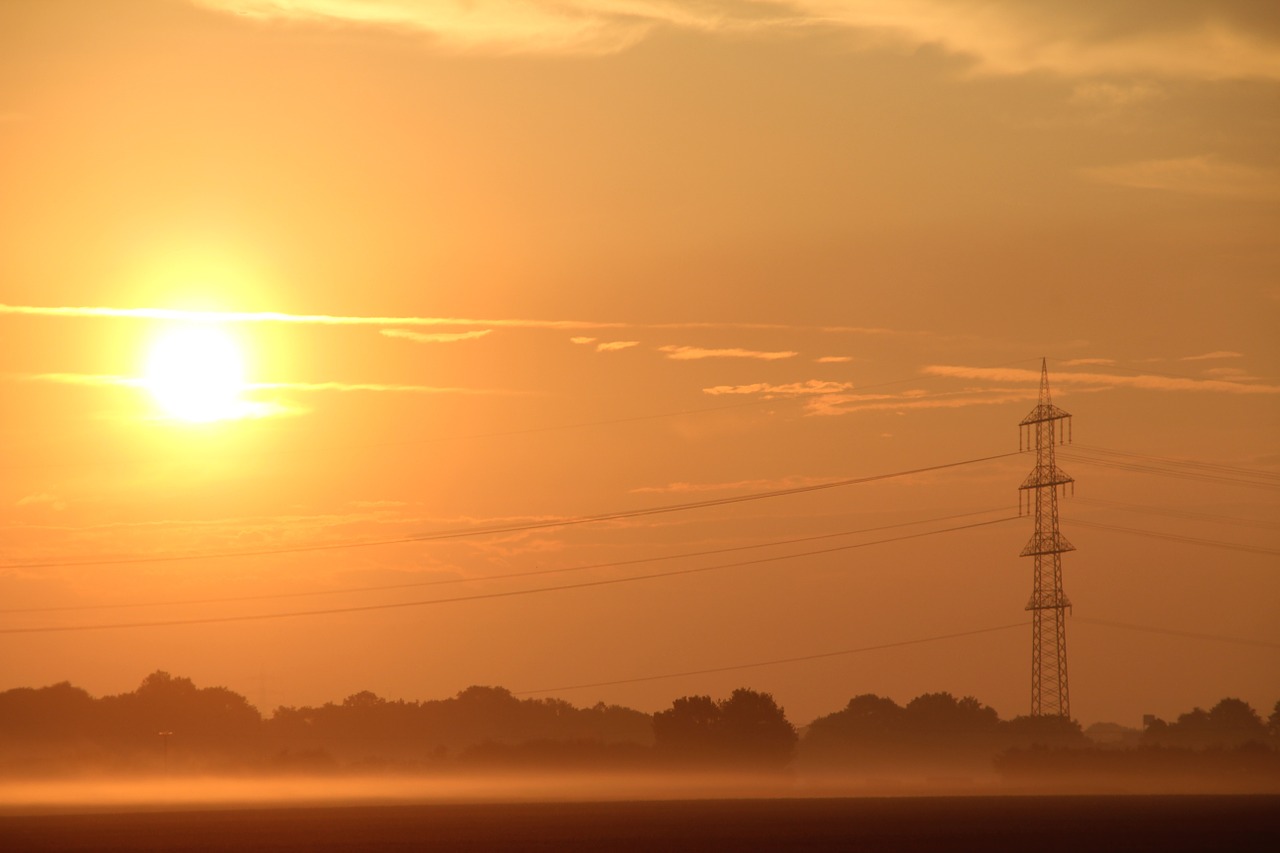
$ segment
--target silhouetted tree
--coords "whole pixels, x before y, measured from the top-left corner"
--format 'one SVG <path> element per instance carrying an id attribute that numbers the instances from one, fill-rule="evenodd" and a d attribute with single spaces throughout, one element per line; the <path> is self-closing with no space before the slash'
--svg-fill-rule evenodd
<path id="1" fill-rule="evenodd" d="M 958 700 L 947 692 L 922 694 L 903 707 L 902 721 L 906 730 L 922 735 L 966 736 L 994 732 L 999 724 L 998 714 L 993 708 L 983 705 L 974 697 L 968 697 Z"/>
<path id="2" fill-rule="evenodd" d="M 720 708 L 709 695 L 685 696 L 674 700 L 671 709 L 654 714 L 653 723 L 655 748 L 664 755 L 687 761 L 705 761 L 719 758 L 720 745 L 717 731 L 721 716 Z"/>
<path id="3" fill-rule="evenodd" d="M 1208 711 L 1198 707 L 1179 716 L 1175 722 L 1167 724 L 1154 723 L 1148 726 L 1143 736 L 1144 744 L 1196 748 L 1237 746 L 1253 741 L 1264 743 L 1267 736 L 1267 726 L 1253 708 L 1241 700 L 1233 698 L 1225 698 Z"/>
<path id="4" fill-rule="evenodd" d="M 771 694 L 740 688 L 733 691 L 730 697 L 720 703 L 720 724 L 728 753 L 743 763 L 762 768 L 779 769 L 787 765 L 793 757 L 798 740 L 797 729 L 786 719 L 784 709 L 777 705 Z"/>
<path id="5" fill-rule="evenodd" d="M 143 755 L 160 756 L 162 749 L 171 750 L 176 757 L 186 760 L 193 754 L 242 757 L 257 750 L 261 724 L 261 714 L 242 696 L 222 687 L 198 689 L 190 679 L 174 677 L 162 670 L 146 677 L 135 692 L 99 699 L 104 722 L 111 738 L 119 747 Z M 167 745 L 161 739 L 160 732 L 169 732 Z"/>
<path id="6" fill-rule="evenodd" d="M 654 715 L 655 746 L 659 754 L 668 759 L 684 763 L 748 766 L 755 769 L 781 769 L 792 759 L 798 738 L 795 727 L 786 720 L 785 713 L 770 694 L 739 688 L 728 698 L 717 703 L 707 696 L 682 697 L 674 701 L 672 708 Z"/>
<path id="7" fill-rule="evenodd" d="M 1267 733 L 1266 726 L 1255 710 L 1245 702 L 1237 698 L 1224 698 L 1209 711 L 1209 721 L 1211 729 L 1220 741 L 1226 745 L 1236 745 L 1253 741 L 1263 742 Z"/>

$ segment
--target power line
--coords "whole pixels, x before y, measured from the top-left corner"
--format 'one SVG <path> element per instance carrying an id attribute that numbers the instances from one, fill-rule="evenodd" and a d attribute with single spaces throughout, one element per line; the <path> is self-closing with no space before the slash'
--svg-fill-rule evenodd
<path id="1" fill-rule="evenodd" d="M 1214 634 L 1184 631 L 1085 618 L 1075 617 L 1073 621 L 1100 626 L 1153 634 L 1188 638 L 1268 648 L 1280 648 L 1280 642 L 1262 640 Z"/>
<path id="2" fill-rule="evenodd" d="M 1234 543 L 1165 533 L 1161 533 L 1116 525 L 1072 519 L 1070 523 L 1076 526 L 1089 527 L 1172 541 L 1237 551 L 1275 555 L 1280 555 L 1280 549 L 1238 543 Z"/>
<path id="3" fill-rule="evenodd" d="M 1280 473 L 1257 467 L 1237 466 L 1192 459 L 1166 457 L 1088 445 L 1072 445 L 1076 449 L 1112 456 L 1128 457 L 1166 465 L 1234 474 L 1246 476 L 1256 476 L 1280 481 Z"/>
<path id="4" fill-rule="evenodd" d="M 867 528 L 735 546 L 575 566 L 469 577 L 452 578 L 386 585 L 227 597 L 162 601 L 0 609 L 0 614 L 23 614 L 149 607 L 204 605 L 375 592 L 562 574 L 687 558 L 709 556 L 862 534 L 1005 511 L 1007 506 L 979 511 L 941 516 Z"/>
<path id="5" fill-rule="evenodd" d="M 794 663 L 936 642 L 1026 627 L 1032 623 L 1024 621 L 1000 626 L 842 650 L 739 664 L 615 680 L 568 685 L 533 690 L 513 691 L 513 695 L 529 695 L 650 682 L 688 676 L 714 674 L 753 668 Z M 1095 625 L 1149 633 L 1269 648 L 1280 648 L 1280 643 L 1254 639 L 1183 631 L 1076 617 L 1072 621 Z"/>
<path id="6" fill-rule="evenodd" d="M 776 665 L 786 664 L 931 643 L 1025 627 L 1031 623 L 1025 621 L 1005 625 L 902 641 L 893 642 L 850 649 L 748 663 L 607 681 L 578 684 L 532 690 L 513 691 L 513 695 L 527 695 L 640 683 L 697 675 L 703 675 Z"/>
<path id="7" fill-rule="evenodd" d="M 1155 474 L 1186 480 L 1228 483 L 1258 488 L 1280 488 L 1280 474 L 1260 469 L 1224 465 L 1193 460 L 1181 460 L 1104 448 L 1074 445 L 1070 451 L 1061 454 L 1062 458 L 1113 469 Z"/>
<path id="8" fill-rule="evenodd" d="M 1072 503 L 1080 503 L 1120 509 L 1126 511 L 1186 519 L 1198 519 L 1224 524 L 1271 529 L 1280 529 L 1280 523 L 1259 519 L 1250 519 L 1234 516 L 1183 509 L 1153 507 L 1146 505 L 1128 503 L 1104 499 L 1077 496 L 1072 498 Z"/>
<path id="9" fill-rule="evenodd" d="M 445 531 L 390 539 L 354 541 L 227 552 L 213 552 L 57 561 L 0 565 L 0 569 L 31 569 L 155 563 L 319 552 L 415 543 L 557 528 L 730 505 L 771 498 L 795 495 L 937 471 L 1016 456 L 1016 452 L 995 455 L 895 472 L 693 502 L 666 505 L 541 522 L 476 528 L 459 531 Z"/>
<path id="10" fill-rule="evenodd" d="M 1017 515 L 1004 518 L 873 541 L 709 566 L 696 567 L 648 574 L 520 590 L 477 594 L 447 598 L 312 610 L 228 616 L 161 620 L 146 622 L 115 623 L 17 628 L 0 628 L 0 634 L 32 634 L 132 628 L 149 628 L 259 621 L 286 618 L 345 614 L 514 597 L 569 590 L 599 587 L 758 565 L 897 542 L 1018 520 Z"/>

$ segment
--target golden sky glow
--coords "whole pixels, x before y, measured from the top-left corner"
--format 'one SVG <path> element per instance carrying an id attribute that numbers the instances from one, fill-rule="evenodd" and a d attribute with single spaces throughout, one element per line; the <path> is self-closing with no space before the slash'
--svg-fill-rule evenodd
<path id="1" fill-rule="evenodd" d="M 1040 356 L 1048 356 L 1056 403 L 1074 414 L 1075 445 L 1059 461 L 1078 480 L 1062 526 L 1078 550 L 1065 558 L 1073 710 L 1082 722 L 1137 723 L 1236 695 L 1269 710 L 1280 671 L 1280 494 L 1280 13 L 1262 3 L 777 0 L 773 2 L 295 0 L 11 0 L 0 5 L 0 467 L 0 689 L 69 680 L 99 694 L 129 690 L 156 668 L 236 690 L 267 706 L 333 701 L 365 688 L 391 698 L 441 698 L 477 682 L 519 691 L 621 681 L 552 695 L 656 710 L 684 694 L 768 689 L 800 724 L 871 691 L 903 701 L 930 690 L 976 695 L 1008 717 L 1028 710 L 1029 628 L 692 678 L 639 679 L 981 630 L 1023 621 L 1031 567 L 1018 557 L 1031 522 L 1011 519 L 1030 458 L 1017 455 L 1017 423 L 1035 403 Z M 159 622 L 165 627 L 57 629 Z"/>

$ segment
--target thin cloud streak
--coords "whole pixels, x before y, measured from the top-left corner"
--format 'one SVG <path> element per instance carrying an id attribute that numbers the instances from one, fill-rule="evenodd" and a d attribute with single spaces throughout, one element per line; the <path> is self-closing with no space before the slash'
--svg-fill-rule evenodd
<path id="1" fill-rule="evenodd" d="M 597 55 L 621 52 L 641 40 L 659 23 L 694 29 L 709 28 L 715 19 L 699 16 L 685 4 L 655 0 L 562 0 L 556 4 L 524 0 L 481 0 L 470 2 L 408 2 L 404 0 L 290 0 L 193 0 L 200 5 L 250 18 L 389 28 L 430 36 L 441 47 L 464 52 L 578 54 Z"/>
<path id="2" fill-rule="evenodd" d="M 704 394 L 715 395 L 749 395 L 758 394 L 768 396 L 796 396 L 820 394 L 829 394 L 853 389 L 852 383 L 820 380 L 806 380 L 808 381 L 782 384 L 759 383 L 733 386 L 727 385 L 715 386 L 702 389 Z"/>
<path id="3" fill-rule="evenodd" d="M 482 326 L 541 329 L 591 329 L 626 328 L 630 324 L 571 320 L 490 319 L 404 316 L 354 316 L 311 314 L 291 314 L 279 312 L 226 312 L 155 308 L 69 307 L 20 306 L 0 304 L 0 314 L 76 318 L 122 318 L 200 323 L 268 323 L 339 326 L 344 325 L 367 326 Z"/>
<path id="4" fill-rule="evenodd" d="M 686 346 L 670 345 L 659 347 L 659 351 L 665 353 L 670 360 L 698 360 L 712 358 L 734 358 L 764 360 L 768 361 L 786 359 L 795 357 L 799 353 L 792 351 L 757 351 L 738 348 L 721 348 L 717 349 Z"/>
<path id="5" fill-rule="evenodd" d="M 475 340 L 486 336 L 492 333 L 493 329 L 486 329 L 455 333 L 422 333 L 401 329 L 384 329 L 380 331 L 383 336 L 421 343 L 448 343 L 467 340 Z"/>
<path id="6" fill-rule="evenodd" d="M 1214 351 L 1202 354 L 1182 357 L 1180 361 L 1193 361 L 1244 358 L 1244 354 L 1239 352 L 1231 351 Z"/>
<path id="7" fill-rule="evenodd" d="M 351 383 L 331 381 L 310 383 L 302 382 L 254 383 L 245 385 L 246 390 L 287 390 L 311 392 L 382 392 L 436 394 L 480 395 L 521 395 L 529 392 L 498 389 L 489 389 L 374 383 Z"/>
<path id="8" fill-rule="evenodd" d="M 394 327 L 435 327 L 439 326 L 508 328 L 546 330 L 598 330 L 641 329 L 673 331 L 688 330 L 801 331 L 848 332 L 868 334 L 915 334 L 919 333 L 852 327 L 825 327 L 797 324 L 777 324 L 738 322 L 643 323 L 565 319 L 532 319 L 516 318 L 494 319 L 454 317 L 331 315 L 323 314 L 293 314 L 281 312 L 226 312 L 147 307 L 123 308 L 99 306 L 32 306 L 0 304 L 0 315 L 35 316 L 68 318 L 131 319 L 200 323 L 265 323 L 331 326 L 384 326 L 383 334 L 397 331 Z M 575 336 L 570 341 L 580 344 L 594 342 L 597 337 Z"/>
<path id="9" fill-rule="evenodd" d="M 638 346 L 640 341 L 611 341 L 598 343 L 595 350 L 598 352 L 612 352 L 619 351 Z"/>
<path id="10" fill-rule="evenodd" d="M 835 416 L 864 411 L 902 411 L 916 409 L 954 409 L 980 405 L 995 405 L 1024 400 L 1034 400 L 1038 393 L 1037 389 L 973 388 L 959 391 L 931 393 L 922 389 L 912 389 L 894 394 L 875 393 L 831 394 L 818 395 L 805 402 L 805 414 L 813 416 Z"/>
<path id="11" fill-rule="evenodd" d="M 1081 385 L 1105 388 L 1122 387 L 1164 391 L 1218 392 L 1236 394 L 1280 394 L 1280 385 L 1249 384 L 1213 379 L 1197 379 L 1155 375 L 1120 376 L 1111 374 L 1069 372 L 1059 371 L 1053 373 L 1051 378 L 1054 385 Z M 1037 371 L 1013 368 L 987 368 L 945 365 L 930 365 L 923 368 L 923 372 L 929 375 L 969 379 L 1036 384 L 1041 376 Z"/>
<path id="12" fill-rule="evenodd" d="M 247 383 L 243 386 L 246 391 L 261 390 L 285 390 L 315 392 L 333 391 L 340 392 L 389 392 L 435 394 L 486 395 L 518 395 L 526 392 L 495 389 L 481 389 L 381 383 L 351 383 L 335 382 L 279 382 Z M 89 386 L 113 386 L 147 388 L 149 383 L 145 378 L 107 374 L 52 373 L 11 375 L 6 378 L 30 382 L 45 382 Z"/>

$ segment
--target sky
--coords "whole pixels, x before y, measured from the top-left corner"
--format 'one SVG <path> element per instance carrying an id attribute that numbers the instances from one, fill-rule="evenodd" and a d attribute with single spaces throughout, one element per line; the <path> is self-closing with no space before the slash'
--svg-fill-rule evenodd
<path id="1" fill-rule="evenodd" d="M 1010 718 L 1030 709 L 1030 518 L 1018 518 L 1018 487 L 1035 460 L 1018 445 L 1046 358 L 1055 404 L 1074 415 L 1058 464 L 1077 481 L 1061 502 L 1070 674 L 1072 716 L 1133 726 L 1239 696 L 1267 715 L 1280 697 L 1280 13 L 1268 2 L 1117 2 L 514 0 L 8 0 L 0 19 L 0 689 L 69 681 L 99 696 L 131 690 L 156 669 L 239 691 L 263 709 L 336 701 L 364 689 L 392 699 L 444 699 L 473 684 L 656 712 L 681 695 L 768 690 L 800 725 L 871 692 L 903 703 L 926 691 L 976 696 Z"/>

